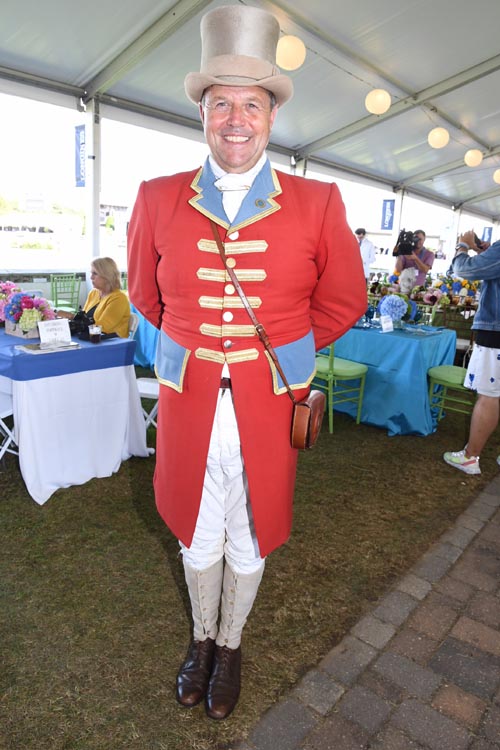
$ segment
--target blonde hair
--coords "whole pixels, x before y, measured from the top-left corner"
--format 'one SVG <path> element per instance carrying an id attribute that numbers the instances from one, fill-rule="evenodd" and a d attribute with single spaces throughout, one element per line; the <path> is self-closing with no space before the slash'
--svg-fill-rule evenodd
<path id="1" fill-rule="evenodd" d="M 103 278 L 106 280 L 110 292 L 121 288 L 121 281 L 120 272 L 116 263 L 112 258 L 108 257 L 94 258 L 91 263 L 91 268 Z"/>

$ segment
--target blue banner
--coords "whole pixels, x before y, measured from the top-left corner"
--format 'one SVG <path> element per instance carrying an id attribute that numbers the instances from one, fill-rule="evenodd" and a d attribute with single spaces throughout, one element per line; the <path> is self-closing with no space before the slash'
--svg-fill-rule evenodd
<path id="1" fill-rule="evenodd" d="M 85 130 L 85 125 L 77 125 L 75 128 L 75 173 L 76 187 L 85 187 L 86 167 L 86 153 Z"/>
<path id="2" fill-rule="evenodd" d="M 492 228 L 491 226 L 487 226 L 483 228 L 482 241 L 486 242 L 491 243 L 492 235 Z"/>
<path id="3" fill-rule="evenodd" d="M 395 203 L 395 199 L 388 199 L 383 201 L 382 219 L 381 226 L 381 230 L 392 230 L 393 226 Z"/>

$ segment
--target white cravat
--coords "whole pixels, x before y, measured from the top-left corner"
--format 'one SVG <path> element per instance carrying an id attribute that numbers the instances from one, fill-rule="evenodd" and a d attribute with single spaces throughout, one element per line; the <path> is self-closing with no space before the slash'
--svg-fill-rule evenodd
<path id="1" fill-rule="evenodd" d="M 250 189 L 255 178 L 262 168 L 267 158 L 266 154 L 263 153 L 256 164 L 249 170 L 244 173 L 228 173 L 224 172 L 211 156 L 209 157 L 211 166 L 215 176 L 217 178 L 214 183 L 215 187 L 222 192 L 222 199 L 225 212 L 230 222 L 233 222 L 246 195 Z"/>

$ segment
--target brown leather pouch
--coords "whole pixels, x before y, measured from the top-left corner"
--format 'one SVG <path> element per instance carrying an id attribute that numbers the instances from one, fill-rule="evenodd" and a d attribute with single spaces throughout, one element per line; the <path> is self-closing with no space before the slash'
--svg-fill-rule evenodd
<path id="1" fill-rule="evenodd" d="M 311 390 L 308 396 L 301 401 L 296 401 L 293 408 L 291 432 L 291 444 L 293 448 L 302 449 L 312 448 L 316 441 L 321 430 L 326 398 L 323 392 L 316 390 Z"/>
<path id="2" fill-rule="evenodd" d="M 243 290 L 232 268 L 227 265 L 224 247 L 216 225 L 211 219 L 210 222 L 214 238 L 218 247 L 221 258 L 234 286 L 238 293 L 259 337 L 276 367 L 283 381 L 293 405 L 291 432 L 291 444 L 294 449 L 307 449 L 313 447 L 321 429 L 325 408 L 326 396 L 322 391 L 311 390 L 308 396 L 301 401 L 297 401 L 293 392 L 289 385 L 273 348 L 263 326 L 259 323 Z"/>

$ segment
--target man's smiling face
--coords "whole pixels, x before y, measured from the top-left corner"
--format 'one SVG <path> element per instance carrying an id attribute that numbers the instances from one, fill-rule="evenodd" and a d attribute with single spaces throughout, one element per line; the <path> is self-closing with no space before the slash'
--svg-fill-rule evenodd
<path id="1" fill-rule="evenodd" d="M 258 86 L 238 87 L 214 85 L 205 92 L 200 108 L 200 114 L 204 129 L 206 140 L 214 159 L 225 172 L 242 173 L 247 171 L 255 165 L 266 148 L 277 111 L 277 106 L 272 107 L 270 93 Z"/>

